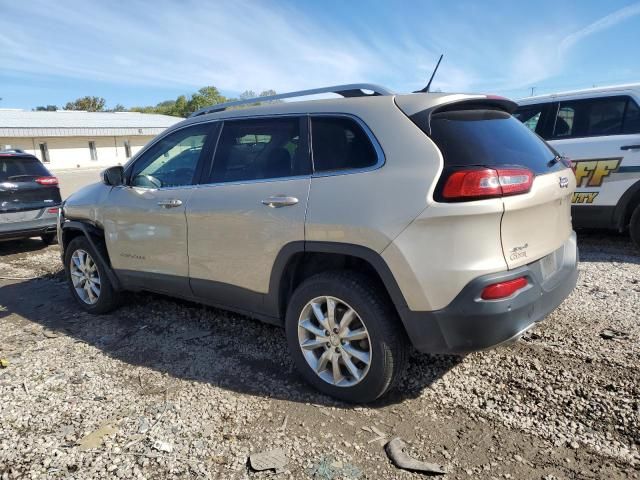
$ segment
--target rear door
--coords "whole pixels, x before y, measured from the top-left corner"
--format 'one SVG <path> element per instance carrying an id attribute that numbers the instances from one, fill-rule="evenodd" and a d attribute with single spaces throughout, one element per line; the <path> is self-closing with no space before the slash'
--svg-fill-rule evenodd
<path id="1" fill-rule="evenodd" d="M 286 116 L 284 117 L 229 120 L 224 122 L 210 172 L 205 172 L 202 182 L 192 193 L 187 206 L 190 282 L 193 293 L 214 303 L 262 314 L 264 297 L 269 290 L 270 277 L 277 255 L 287 243 L 304 240 L 305 217 L 310 184 L 311 169 L 306 116 Z"/>
<path id="2" fill-rule="evenodd" d="M 529 192 L 510 195 L 506 193 L 502 195 L 504 209 L 500 227 L 500 234 L 503 253 L 509 269 L 532 262 L 556 250 L 568 239 L 572 232 L 570 204 L 575 182 L 572 170 L 538 137 L 525 126 L 505 111 L 478 108 L 473 110 L 451 110 L 433 114 L 431 120 L 431 136 L 443 154 L 445 164 L 443 174 L 443 180 L 453 171 L 469 168 L 488 167 L 500 172 L 500 182 L 519 182 L 518 173 L 509 176 L 509 169 L 519 172 L 526 168 L 533 176 Z"/>
<path id="3" fill-rule="evenodd" d="M 13 154 L 9 155 L 0 155 L 0 222 L 15 220 L 23 221 L 37 218 L 43 208 L 59 205 L 61 201 L 60 193 L 57 180 L 36 157 L 28 155 L 21 156 Z"/>
<path id="4" fill-rule="evenodd" d="M 596 98 L 560 101 L 550 138 L 550 144 L 562 154 L 569 157 L 575 164 L 577 190 L 573 197 L 573 202 L 576 206 L 587 207 L 580 216 L 578 224 L 584 226 L 594 224 L 596 220 L 603 221 L 602 212 L 609 217 L 607 223 L 613 220 L 613 208 L 627 189 L 640 179 L 640 110 L 635 100 L 629 96 L 614 95 Z M 602 214 L 595 218 L 588 218 L 598 213 Z M 589 207 L 604 207 L 601 209 L 593 209 Z"/>

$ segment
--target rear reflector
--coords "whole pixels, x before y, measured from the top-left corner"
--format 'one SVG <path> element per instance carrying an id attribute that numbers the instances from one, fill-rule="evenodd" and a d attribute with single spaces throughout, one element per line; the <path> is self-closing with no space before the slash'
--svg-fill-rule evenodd
<path id="1" fill-rule="evenodd" d="M 59 207 L 53 207 L 48 209 L 47 208 L 47 213 L 56 214 L 58 214 L 59 210 Z"/>
<path id="2" fill-rule="evenodd" d="M 528 281 L 526 277 L 520 277 L 515 279 L 490 285 L 484 288 L 480 297 L 485 300 L 493 300 L 507 298 L 528 285 Z"/>
<path id="3" fill-rule="evenodd" d="M 51 176 L 48 176 L 44 177 L 39 177 L 34 180 L 39 184 L 44 185 L 58 185 L 58 179 L 55 177 Z"/>
<path id="4" fill-rule="evenodd" d="M 469 200 L 498 197 L 525 193 L 529 191 L 533 182 L 534 173 L 525 168 L 478 168 L 454 171 L 448 178 L 443 189 L 442 196 L 447 200 Z"/>

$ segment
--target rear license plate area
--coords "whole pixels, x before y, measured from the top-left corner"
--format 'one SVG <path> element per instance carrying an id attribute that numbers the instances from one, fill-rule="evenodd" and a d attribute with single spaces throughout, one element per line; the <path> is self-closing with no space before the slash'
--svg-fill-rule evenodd
<path id="1" fill-rule="evenodd" d="M 545 281 L 556 273 L 557 269 L 557 252 L 555 251 L 550 254 L 544 257 L 540 261 L 540 265 L 542 277 L 542 280 Z"/>

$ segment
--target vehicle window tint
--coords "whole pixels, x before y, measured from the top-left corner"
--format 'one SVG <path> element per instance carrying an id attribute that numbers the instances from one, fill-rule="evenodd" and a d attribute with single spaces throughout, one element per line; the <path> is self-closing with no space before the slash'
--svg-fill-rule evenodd
<path id="1" fill-rule="evenodd" d="M 513 115 L 532 131 L 536 133 L 544 106 L 542 105 L 533 105 L 531 106 L 527 106 L 519 107 Z"/>
<path id="2" fill-rule="evenodd" d="M 192 184 L 199 158 L 206 141 L 208 134 L 211 129 L 211 124 L 200 124 L 179 130 L 160 140 L 135 163 L 131 177 L 131 185 L 152 188 L 183 186 Z"/>
<path id="3" fill-rule="evenodd" d="M 628 101 L 627 108 L 624 119 L 623 128 L 623 133 L 628 134 L 636 133 L 640 133 L 640 109 L 634 100 L 630 98 Z"/>
<path id="4" fill-rule="evenodd" d="M 431 137 L 442 153 L 446 167 L 516 165 L 527 167 L 535 173 L 542 174 L 565 167 L 560 162 L 549 163 L 556 155 L 544 141 L 505 111 L 477 109 L 479 110 L 458 110 L 435 113 L 431 116 Z M 427 127 L 421 124 L 419 114 L 412 117 L 423 130 Z"/>
<path id="5" fill-rule="evenodd" d="M 296 176 L 310 173 L 308 151 L 305 143 L 300 141 L 300 118 L 296 117 L 242 120 L 225 121 L 216 152 L 209 181 L 212 183 L 256 180 Z"/>
<path id="6" fill-rule="evenodd" d="M 553 138 L 611 135 L 622 133 L 623 117 L 628 97 L 606 97 L 604 98 L 561 102 L 555 122 L 553 134 Z"/>
<path id="7" fill-rule="evenodd" d="M 342 117 L 312 117 L 311 123 L 312 127 L 312 143 L 314 170 L 318 172 L 333 171 L 347 169 L 357 169 L 369 167 L 375 165 L 378 159 L 376 152 L 369 138 L 362 128 L 353 119 Z"/>
<path id="8" fill-rule="evenodd" d="M 50 172 L 46 168 L 38 159 L 28 156 L 21 157 L 15 156 L 4 156 L 0 155 L 0 181 L 6 181 L 17 180 L 20 178 L 27 178 L 45 176 L 50 176 Z"/>
<path id="9" fill-rule="evenodd" d="M 574 131 L 575 109 L 570 106 L 561 106 L 558 111 L 558 112 L 554 128 L 554 137 L 562 137 L 574 135 Z"/>
<path id="10" fill-rule="evenodd" d="M 587 132 L 588 135 L 608 135 L 621 133 L 623 118 L 626 102 L 626 98 L 617 98 L 615 99 L 603 99 L 592 104 L 589 112 Z"/>

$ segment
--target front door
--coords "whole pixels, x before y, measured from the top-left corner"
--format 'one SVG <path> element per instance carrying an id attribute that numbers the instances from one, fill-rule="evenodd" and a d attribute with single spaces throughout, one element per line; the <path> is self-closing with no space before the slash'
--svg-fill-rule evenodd
<path id="1" fill-rule="evenodd" d="M 307 136 L 306 117 L 286 117 L 224 121 L 211 171 L 199 186 L 193 190 L 187 206 L 190 278 L 194 294 L 211 302 L 256 313 L 262 313 L 264 296 L 269 290 L 270 276 L 278 253 L 287 243 L 304 240 L 304 226 L 311 168 Z"/>
<path id="2" fill-rule="evenodd" d="M 127 169 L 127 185 L 113 188 L 109 193 L 105 206 L 103 219 L 107 246 L 113 266 L 127 288 L 143 288 L 178 295 L 190 294 L 188 283 L 189 272 L 185 208 L 193 192 L 194 181 L 200 174 L 201 163 L 209 150 L 212 124 L 198 124 L 174 131 L 154 144 Z"/>

